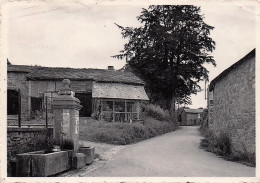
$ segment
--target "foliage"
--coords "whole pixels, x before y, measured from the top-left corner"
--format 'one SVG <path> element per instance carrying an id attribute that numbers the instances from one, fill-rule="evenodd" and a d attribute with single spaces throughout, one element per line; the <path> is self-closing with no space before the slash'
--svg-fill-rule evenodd
<path id="1" fill-rule="evenodd" d="M 150 105 L 146 105 L 144 108 L 144 111 L 146 115 L 158 120 L 162 121 L 165 120 L 170 120 L 170 119 L 169 111 L 168 110 L 164 110 L 159 106 L 151 104 L 148 104 Z"/>
<path id="2" fill-rule="evenodd" d="M 233 161 L 239 162 L 245 164 L 249 166 L 255 166 L 255 154 L 253 153 L 249 153 L 245 151 L 245 153 L 239 152 L 234 152 L 234 149 L 232 152 L 232 144 L 229 136 L 225 133 L 221 133 L 218 137 L 214 135 L 212 131 L 210 129 L 206 128 L 200 128 L 200 132 L 204 139 L 202 139 L 199 146 L 207 151 L 214 153 L 228 160 Z"/>
<path id="3" fill-rule="evenodd" d="M 190 94 L 195 94 L 202 90 L 197 82 L 208 78 L 208 71 L 203 64 L 208 63 L 216 65 L 213 57 L 208 54 L 215 49 L 215 42 L 209 36 L 213 27 L 207 24 L 203 20 L 203 15 L 200 14 L 200 7 L 183 5 L 160 5 L 156 6 L 151 6 L 147 9 L 143 9 L 142 13 L 137 18 L 144 26 L 134 28 L 132 27 L 124 27 L 116 24 L 122 31 L 122 38 L 129 38 L 129 42 L 124 45 L 124 50 L 118 55 L 112 57 L 120 59 L 126 57 L 128 61 L 125 68 L 132 71 L 143 79 L 147 84 L 147 90 L 153 102 L 164 106 L 168 109 L 171 109 L 170 113 L 174 114 L 176 99 L 180 103 L 191 104 Z"/>
<path id="4" fill-rule="evenodd" d="M 117 144 L 124 145 L 138 142 L 147 139 L 169 132 L 176 130 L 177 126 L 165 121 L 159 121 L 153 118 L 147 117 L 144 121 L 144 123 L 137 122 L 135 123 L 126 123 L 114 122 L 110 123 L 102 121 L 97 121 L 93 119 L 89 119 L 85 121 L 80 122 L 80 140 L 87 140 L 95 142 L 100 142 L 112 144 Z"/>
<path id="5" fill-rule="evenodd" d="M 202 135 L 206 138 L 202 140 L 200 146 L 211 152 L 213 152 L 219 155 L 224 156 L 229 156 L 231 153 L 231 142 L 229 136 L 225 133 L 220 134 L 219 137 L 216 137 L 211 130 L 204 128 L 205 129 L 201 130 Z"/>

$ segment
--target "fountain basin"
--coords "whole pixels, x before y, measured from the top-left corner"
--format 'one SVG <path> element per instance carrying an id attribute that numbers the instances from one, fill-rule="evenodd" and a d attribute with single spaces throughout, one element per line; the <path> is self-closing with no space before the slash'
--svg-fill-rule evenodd
<path id="1" fill-rule="evenodd" d="M 92 164 L 93 160 L 94 162 L 95 154 L 95 147 L 80 147 L 79 150 L 79 152 L 85 154 L 86 158 L 86 164 L 88 165 Z"/>
<path id="2" fill-rule="evenodd" d="M 70 156 L 72 155 L 71 150 L 67 150 L 69 151 L 50 152 L 52 151 L 39 151 L 31 152 L 20 154 L 17 155 L 17 167 L 16 171 L 18 177 L 45 177 L 59 173 L 69 169 L 71 166 L 71 158 Z"/>

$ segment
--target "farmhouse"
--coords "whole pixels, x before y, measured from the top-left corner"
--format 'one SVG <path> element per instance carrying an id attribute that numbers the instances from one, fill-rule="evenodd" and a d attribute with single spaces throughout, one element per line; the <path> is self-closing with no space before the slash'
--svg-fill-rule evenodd
<path id="1" fill-rule="evenodd" d="M 205 109 L 195 109 L 183 108 L 180 110 L 179 117 L 180 121 L 180 125 L 185 126 L 192 126 L 199 125 L 201 120 L 201 116 L 204 110 Z"/>
<path id="2" fill-rule="evenodd" d="M 225 70 L 213 80 L 211 82 L 209 87 L 208 104 L 209 118 L 209 122 L 208 127 L 213 131 L 215 135 L 220 136 L 226 135 L 230 138 L 232 146 L 232 152 L 255 153 L 255 49 L 230 67 Z"/>
<path id="3" fill-rule="evenodd" d="M 82 108 L 79 114 L 82 117 L 92 117 L 109 121 L 116 121 L 125 122 L 133 120 L 140 119 L 141 106 L 141 102 L 149 100 L 144 88 L 144 82 L 139 78 L 130 72 L 116 71 L 110 66 L 107 70 L 103 69 L 86 69 L 64 68 L 56 68 L 35 66 L 17 65 L 13 65 L 9 63 L 7 69 L 8 75 L 8 86 L 7 90 L 8 98 L 8 115 L 18 115 L 23 119 L 27 119 L 31 116 L 46 110 L 51 112 L 51 104 L 53 99 L 61 88 L 63 79 L 70 79 L 71 83 L 70 88 L 75 92 L 75 96 L 81 101 Z"/>

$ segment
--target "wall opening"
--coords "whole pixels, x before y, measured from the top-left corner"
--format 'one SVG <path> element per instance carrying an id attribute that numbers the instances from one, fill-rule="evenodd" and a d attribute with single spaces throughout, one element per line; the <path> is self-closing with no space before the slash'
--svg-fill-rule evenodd
<path id="1" fill-rule="evenodd" d="M 31 107 L 32 111 L 37 111 L 38 109 L 38 111 L 42 110 L 42 105 L 43 101 L 42 103 L 43 99 L 44 98 L 31 97 Z"/>
<path id="2" fill-rule="evenodd" d="M 75 97 L 79 99 L 80 101 L 80 105 L 82 105 L 82 107 L 79 112 L 79 116 L 82 117 L 91 117 L 92 109 L 92 93 L 75 93 Z"/>
<path id="3" fill-rule="evenodd" d="M 15 115 L 19 114 L 19 92 L 14 90 L 7 90 L 7 114 L 10 115 Z"/>

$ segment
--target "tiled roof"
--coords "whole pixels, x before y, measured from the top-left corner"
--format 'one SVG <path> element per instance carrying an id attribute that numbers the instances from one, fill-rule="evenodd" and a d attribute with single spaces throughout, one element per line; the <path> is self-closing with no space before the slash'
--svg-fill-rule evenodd
<path id="1" fill-rule="evenodd" d="M 16 65 L 11 65 L 7 67 L 8 72 L 28 72 L 27 76 L 28 80 L 61 80 L 67 78 L 65 79 L 76 80 L 91 80 L 99 82 L 111 82 L 122 83 L 137 84 L 144 85 L 144 82 L 138 77 L 134 74 L 130 72 L 115 71 L 111 70 L 99 69 L 85 69 L 69 68 L 47 67 L 34 66 Z"/>
<path id="2" fill-rule="evenodd" d="M 144 100 L 149 100 L 149 99 L 145 91 L 144 86 L 135 86 L 117 83 L 118 84 L 104 83 L 96 83 L 93 85 L 92 96 L 94 98 L 111 98 L 116 99 L 114 98 L 121 99 L 125 99 Z"/>
<path id="3" fill-rule="evenodd" d="M 209 89 L 209 91 L 212 91 L 214 88 L 216 83 L 222 79 L 223 78 L 231 72 L 229 71 L 231 71 L 240 65 L 248 60 L 253 57 L 255 57 L 255 49 L 252 50 L 252 51 L 248 53 L 248 54 L 238 61 L 232 65 L 228 68 L 226 69 L 210 82 Z"/>

